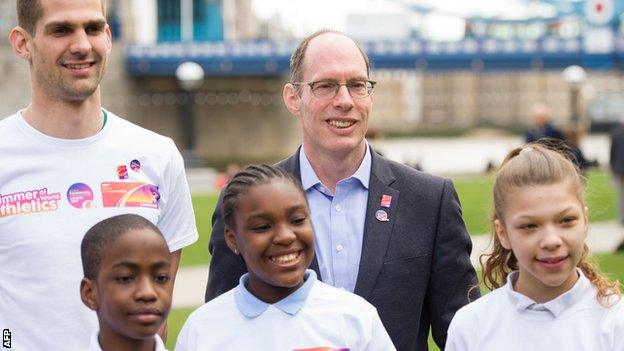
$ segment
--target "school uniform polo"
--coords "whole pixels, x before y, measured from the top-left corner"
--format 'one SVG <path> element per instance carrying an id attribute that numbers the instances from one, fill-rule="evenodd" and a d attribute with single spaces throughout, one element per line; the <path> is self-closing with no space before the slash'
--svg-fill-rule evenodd
<path id="1" fill-rule="evenodd" d="M 176 350 L 182 351 L 191 350 L 259 350 L 284 351 L 314 349 L 323 350 L 346 349 L 353 351 L 363 351 L 396 350 L 381 322 L 375 308 L 359 296 L 330 286 L 317 280 L 316 273 L 311 270 L 306 270 L 303 285 L 290 295 L 274 304 L 268 304 L 258 299 L 247 290 L 248 272 L 241 277 L 238 286 L 205 304 L 190 315 L 177 338 Z"/>
<path id="2" fill-rule="evenodd" d="M 518 271 L 509 274 L 506 284 L 462 308 L 458 311 L 450 324 L 446 346 L 446 351 L 488 351 L 492 350 L 521 351 L 528 350 L 537 351 L 542 350 L 546 351 L 563 350 L 619 351 L 624 350 L 624 302 L 622 297 L 614 296 L 609 299 L 611 307 L 602 306 L 597 299 L 597 290 L 578 268 L 579 279 L 570 290 L 550 301 L 543 303 L 539 303 L 513 290 L 513 283 L 517 278 Z"/>
<path id="3" fill-rule="evenodd" d="M 99 332 L 96 332 L 91 335 L 90 344 L 89 348 L 85 351 L 103 351 L 99 343 L 98 336 Z M 167 351 L 164 344 L 162 340 L 158 334 L 157 333 L 154 337 L 155 341 L 155 346 L 154 351 Z"/>

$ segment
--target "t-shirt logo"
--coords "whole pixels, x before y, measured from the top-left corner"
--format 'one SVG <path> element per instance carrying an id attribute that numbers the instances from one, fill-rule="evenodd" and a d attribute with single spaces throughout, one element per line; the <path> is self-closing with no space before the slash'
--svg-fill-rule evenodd
<path id="1" fill-rule="evenodd" d="M 143 182 L 103 182 L 101 185 L 102 198 L 104 207 L 144 207 L 157 209 L 159 206 L 160 195 L 158 186 Z"/>
<path id="2" fill-rule="evenodd" d="M 40 189 L 36 189 L 17 192 L 9 194 L 0 194 L 0 217 L 4 217 L 42 212 L 49 212 L 58 210 L 61 193 L 48 193 L 48 188 L 42 188 Z"/>

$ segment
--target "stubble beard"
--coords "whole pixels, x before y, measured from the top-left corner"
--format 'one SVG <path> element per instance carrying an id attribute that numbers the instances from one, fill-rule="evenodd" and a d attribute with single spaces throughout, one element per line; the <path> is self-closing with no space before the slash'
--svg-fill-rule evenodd
<path id="1" fill-rule="evenodd" d="M 43 90 L 43 93 L 57 99 L 72 102 L 82 102 L 95 94 L 104 75 L 106 64 L 106 60 L 100 57 L 96 57 L 96 64 L 91 68 L 95 70 L 93 77 L 78 79 L 73 79 L 64 75 L 64 69 L 60 62 L 56 62 L 52 72 L 47 72 L 42 68 L 35 69 L 35 75 L 38 86 Z M 39 67 L 47 67 L 44 61 Z"/>

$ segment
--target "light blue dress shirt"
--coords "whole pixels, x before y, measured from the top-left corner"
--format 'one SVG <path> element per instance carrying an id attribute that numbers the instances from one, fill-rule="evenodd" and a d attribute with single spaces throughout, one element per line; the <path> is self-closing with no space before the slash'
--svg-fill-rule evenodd
<path id="1" fill-rule="evenodd" d="M 299 157 L 302 186 L 306 192 L 311 214 L 311 218 L 315 233 L 315 250 L 322 280 L 324 283 L 353 292 L 355 287 L 359 269 L 362 247 L 371 169 L 371 158 L 370 149 L 366 142 L 366 152 L 363 160 L 356 172 L 350 177 L 339 181 L 336 186 L 335 194 L 331 193 L 327 186 L 323 185 L 314 171 L 302 147 Z"/>

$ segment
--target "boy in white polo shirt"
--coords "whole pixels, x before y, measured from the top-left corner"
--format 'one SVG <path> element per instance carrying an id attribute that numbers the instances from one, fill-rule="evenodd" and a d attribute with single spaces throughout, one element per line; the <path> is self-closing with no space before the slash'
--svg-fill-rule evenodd
<path id="1" fill-rule="evenodd" d="M 92 334 L 89 351 L 165 351 L 163 342 L 157 333 L 167 318 L 171 305 L 173 282 L 170 275 L 171 259 L 166 241 L 157 227 L 148 220 L 138 215 L 126 214 L 106 219 L 96 224 L 85 234 L 81 246 L 81 252 L 84 274 L 80 287 L 80 292 L 83 303 L 92 310 L 96 311 L 99 323 L 99 331 Z"/>
<path id="2" fill-rule="evenodd" d="M 231 250 L 245 261 L 248 273 L 242 276 L 238 286 L 204 305 L 190 315 L 178 337 L 176 350 L 352 350 L 395 350 L 375 308 L 360 297 L 318 281 L 314 271 L 306 269 L 312 261 L 314 253 L 314 236 L 305 195 L 297 180 L 283 170 L 272 166 L 251 166 L 234 176 L 223 192 L 223 214 L 226 225 L 225 238 Z"/>

